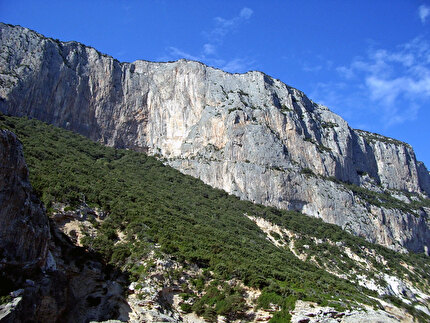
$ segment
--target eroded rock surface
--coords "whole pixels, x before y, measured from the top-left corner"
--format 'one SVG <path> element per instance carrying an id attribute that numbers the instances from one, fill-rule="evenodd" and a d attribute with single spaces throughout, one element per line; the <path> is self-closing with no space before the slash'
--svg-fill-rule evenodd
<path id="1" fill-rule="evenodd" d="M 48 219 L 45 215 L 43 208 L 40 202 L 33 193 L 28 178 L 28 171 L 24 159 L 21 145 L 15 135 L 8 131 L 4 131 L 0 130 L 0 265 L 19 266 L 33 267 L 44 263 L 47 255 L 48 241 L 50 237 Z"/>
<path id="2" fill-rule="evenodd" d="M 413 150 L 408 144 L 372 133 L 351 129 L 343 119 L 324 106 L 314 103 L 301 92 L 260 72 L 253 71 L 245 74 L 231 74 L 195 62 L 183 60 L 166 63 L 139 61 L 123 63 L 76 42 L 62 42 L 50 39 L 22 27 L 0 24 L 0 110 L 5 113 L 33 117 L 80 133 L 110 146 L 140 150 L 164 158 L 166 163 L 209 184 L 245 199 L 264 204 L 302 212 L 340 226 L 371 241 L 399 250 L 427 251 L 430 246 L 429 209 L 420 206 L 408 207 L 413 201 L 406 192 L 413 193 L 416 199 L 427 198 L 430 192 L 430 175 L 424 164 L 417 162 Z M 360 195 L 344 183 L 351 183 L 370 192 L 388 193 L 404 203 L 402 208 L 393 204 L 370 201 L 365 191 Z"/>
<path id="3" fill-rule="evenodd" d="M 370 307 L 366 308 L 366 310 L 352 310 L 340 311 L 330 307 L 321 307 L 314 303 L 302 301 L 296 301 L 295 310 L 291 311 L 292 316 L 291 321 L 293 323 L 316 323 L 318 322 L 333 323 L 341 322 L 346 323 L 377 322 L 391 323 L 400 322 L 414 322 L 414 318 L 403 311 L 386 306 L 384 309 L 378 309 L 376 310 Z"/>

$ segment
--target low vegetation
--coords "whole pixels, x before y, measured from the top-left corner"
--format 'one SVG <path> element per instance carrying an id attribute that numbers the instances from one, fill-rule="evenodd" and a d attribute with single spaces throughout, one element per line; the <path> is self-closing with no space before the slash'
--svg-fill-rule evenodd
<path id="1" fill-rule="evenodd" d="M 387 137 L 374 133 L 362 130 L 356 130 L 365 140 L 368 144 L 372 144 L 374 143 L 381 142 L 387 144 L 393 144 L 399 146 L 411 147 L 406 143 L 393 138 Z"/>
<path id="2" fill-rule="evenodd" d="M 194 284 L 203 292 L 192 305 L 181 305 L 187 310 L 192 310 L 212 322 L 218 314 L 234 319 L 243 317 L 243 292 L 240 288 L 228 285 L 227 281 L 236 280 L 263 291 L 257 303 L 262 308 L 274 305 L 279 305 L 278 313 L 273 317 L 272 322 L 285 322 L 289 320 L 288 310 L 294 307 L 295 299 L 309 300 L 322 304 L 335 303 L 347 307 L 353 307 L 361 303 L 379 305 L 370 296 L 377 296 L 374 292 L 333 275 L 311 262 L 299 260 L 289 249 L 274 246 L 256 224 L 246 216 L 261 217 L 288 229 L 304 237 L 310 236 L 322 239 L 328 237 L 334 242 L 341 241 L 359 254 L 363 248 L 375 248 L 388 262 L 388 267 L 402 274 L 408 274 L 398 261 L 405 261 L 416 269 L 409 279 L 428 286 L 430 280 L 429 259 L 417 254 L 401 255 L 382 247 L 373 245 L 360 238 L 351 235 L 334 226 L 296 212 L 291 212 L 263 206 L 244 201 L 204 184 L 199 180 L 164 165 L 154 158 L 141 153 L 102 146 L 74 133 L 34 120 L 23 118 L 0 116 L 0 128 L 14 131 L 22 142 L 33 188 L 46 206 L 48 213 L 52 212 L 54 203 L 61 202 L 72 208 L 84 203 L 102 209 L 107 215 L 104 221 L 95 223 L 98 233 L 96 237 L 87 236 L 84 241 L 87 247 L 102 254 L 105 260 L 130 272 L 130 277 L 138 278 L 145 275 L 145 267 L 134 265 L 147 256 L 151 245 L 159 244 L 161 252 L 174 256 L 183 265 L 196 264 L 208 274 Z M 124 234 L 120 240 L 119 231 Z M 336 256 L 330 253 L 326 257 Z M 382 269 L 381 264 L 374 264 Z"/>
<path id="3" fill-rule="evenodd" d="M 343 182 L 339 180 L 334 177 L 326 177 L 325 179 L 335 182 L 344 186 L 348 190 L 368 203 L 380 207 L 391 209 L 397 209 L 403 212 L 412 214 L 417 215 L 416 211 L 424 207 L 430 207 L 430 199 L 415 195 L 411 193 L 405 192 L 399 192 L 384 190 L 378 192 L 365 188 L 359 186 L 351 183 Z M 409 204 L 392 196 L 392 193 L 399 193 L 408 196 L 411 201 Z"/>

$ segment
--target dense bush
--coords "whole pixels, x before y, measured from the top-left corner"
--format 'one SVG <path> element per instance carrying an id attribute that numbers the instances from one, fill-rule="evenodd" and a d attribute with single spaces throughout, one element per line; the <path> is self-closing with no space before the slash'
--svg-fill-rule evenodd
<path id="1" fill-rule="evenodd" d="M 343 242 L 359 253 L 362 246 L 375 247 L 400 272 L 403 267 L 398 264 L 399 258 L 417 267 L 415 280 L 428 284 L 429 279 L 428 260 L 418 255 L 400 255 L 382 247 L 376 247 L 343 231 L 338 227 L 296 212 L 283 211 L 243 201 L 220 190 L 214 189 L 194 178 L 183 174 L 142 153 L 105 147 L 73 133 L 33 120 L 3 116 L 0 120 L 0 126 L 14 131 L 23 143 L 26 160 L 29 166 L 32 185 L 50 213 L 54 202 L 62 202 L 72 208 L 84 203 L 101 208 L 108 216 L 99 226 L 97 238 L 86 237 L 84 241 L 88 248 L 98 251 L 111 263 L 131 271 L 133 280 L 143 276 L 147 269 L 134 263 L 145 258 L 154 243 L 160 244 L 162 252 L 170 254 L 183 263 L 194 263 L 213 272 L 216 278 L 222 281 L 237 278 L 249 286 L 266 289 L 259 300 L 259 305 L 263 307 L 272 301 L 282 306 L 284 311 L 274 317 L 274 322 L 289 319 L 286 310 L 293 305 L 285 303 L 297 299 L 305 299 L 322 302 L 330 298 L 373 303 L 365 294 L 373 294 L 364 288 L 333 276 L 310 262 L 299 261 L 288 249 L 277 248 L 266 239 L 266 235 L 246 215 L 264 218 L 297 233 L 303 237 L 309 236 Z M 241 291 L 222 284 L 216 286 L 208 285 L 208 277 L 203 276 L 195 281 L 196 290 L 206 290 L 206 294 L 195 302 L 192 309 L 209 320 L 213 320 L 214 315 L 224 315 L 234 319 L 241 316 L 244 305 Z M 118 231 L 125 233 L 127 240 L 119 242 Z M 338 251 L 327 249 L 331 253 Z"/>

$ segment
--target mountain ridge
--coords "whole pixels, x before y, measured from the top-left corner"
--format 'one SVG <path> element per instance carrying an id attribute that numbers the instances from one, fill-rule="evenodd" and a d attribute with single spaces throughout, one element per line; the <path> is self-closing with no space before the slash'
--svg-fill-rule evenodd
<path id="1" fill-rule="evenodd" d="M 430 246 L 429 209 L 425 206 L 430 190 L 430 176 L 424 164 L 417 161 L 411 147 L 390 138 L 352 130 L 344 120 L 323 106 L 314 103 L 301 92 L 261 72 L 250 71 L 244 74 L 230 74 L 194 61 L 181 60 L 170 63 L 154 63 L 139 60 L 132 63 L 123 63 L 76 42 L 61 43 L 33 33 L 26 29 L 1 25 L 2 48 L 1 63 L 0 110 L 5 113 L 34 117 L 81 133 L 96 141 L 112 146 L 145 151 L 162 159 L 166 163 L 211 185 L 248 200 L 291 210 L 297 210 L 335 224 L 367 239 L 400 250 L 428 251 Z"/>

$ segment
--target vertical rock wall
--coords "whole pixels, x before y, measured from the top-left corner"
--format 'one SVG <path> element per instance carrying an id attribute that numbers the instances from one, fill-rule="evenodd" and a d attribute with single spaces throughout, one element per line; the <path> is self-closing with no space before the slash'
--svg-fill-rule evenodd
<path id="1" fill-rule="evenodd" d="M 28 178 L 28 171 L 24 159 L 21 145 L 14 134 L 8 131 L 4 131 L 0 130 L 0 266 L 4 264 L 28 267 L 43 265 L 46 259 L 47 254 L 48 242 L 50 237 L 48 220 L 40 202 L 33 193 Z"/>

